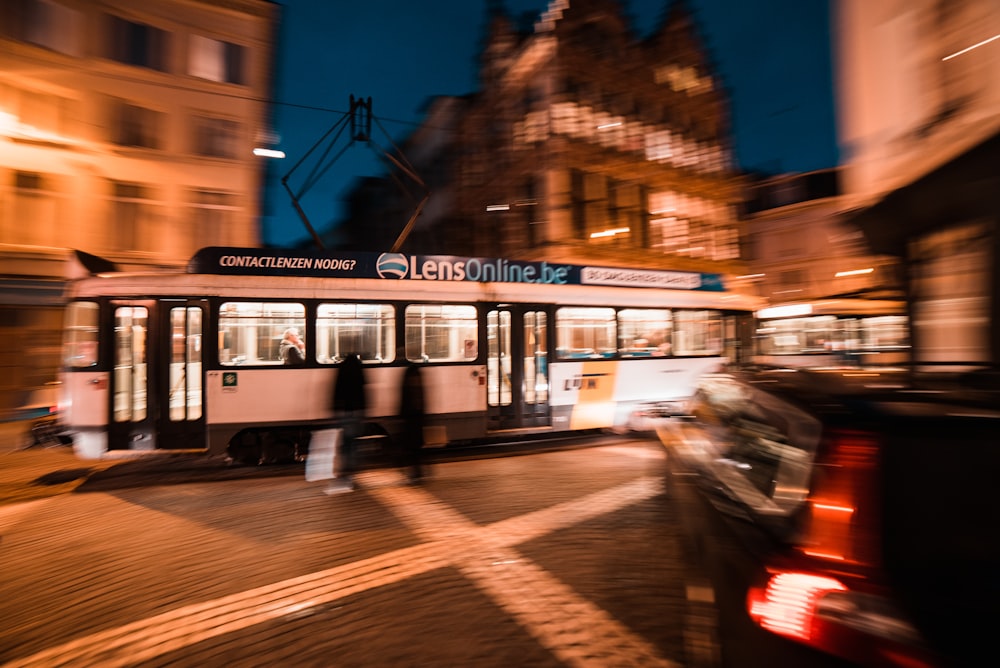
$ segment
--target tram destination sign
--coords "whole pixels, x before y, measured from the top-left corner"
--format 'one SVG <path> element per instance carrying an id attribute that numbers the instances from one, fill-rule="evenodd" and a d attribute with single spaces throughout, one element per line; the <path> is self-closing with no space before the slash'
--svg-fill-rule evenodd
<path id="1" fill-rule="evenodd" d="M 537 261 L 519 261 L 493 258 L 360 252 L 324 252 L 300 250 L 221 247 L 208 247 L 200 250 L 189 261 L 187 272 L 192 273 L 255 276 L 295 276 L 337 278 L 373 278 L 378 279 L 525 283 L 608 286 L 717 291 L 724 290 L 721 274 L 662 270 L 578 265 Z"/>

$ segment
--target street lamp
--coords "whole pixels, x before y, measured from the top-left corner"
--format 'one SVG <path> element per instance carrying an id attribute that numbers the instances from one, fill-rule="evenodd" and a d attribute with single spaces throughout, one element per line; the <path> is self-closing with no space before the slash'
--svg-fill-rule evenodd
<path id="1" fill-rule="evenodd" d="M 253 154 L 260 157 L 264 157 L 282 159 L 286 157 L 285 153 L 282 151 L 273 149 L 269 149 L 257 147 L 253 149 Z"/>

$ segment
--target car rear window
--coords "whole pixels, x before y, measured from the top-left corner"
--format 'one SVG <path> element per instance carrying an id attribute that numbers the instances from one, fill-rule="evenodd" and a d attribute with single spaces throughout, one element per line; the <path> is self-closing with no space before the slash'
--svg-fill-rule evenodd
<path id="1" fill-rule="evenodd" d="M 710 472 L 737 498 L 752 510 L 763 515 L 786 517 L 795 512 L 808 496 L 811 467 L 821 437 L 821 424 L 817 419 L 774 396 L 726 376 L 705 378 L 697 392 L 694 411 L 708 433 L 707 446 L 715 449 L 714 456 L 707 460 Z"/>

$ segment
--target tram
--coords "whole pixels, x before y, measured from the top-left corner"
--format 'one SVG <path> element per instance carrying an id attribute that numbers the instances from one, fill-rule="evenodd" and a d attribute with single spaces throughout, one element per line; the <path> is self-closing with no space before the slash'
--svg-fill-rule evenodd
<path id="1" fill-rule="evenodd" d="M 816 300 L 812 302 L 792 302 L 772 305 L 756 312 L 756 328 L 753 359 L 755 363 L 782 366 L 859 366 L 904 364 L 910 360 L 909 333 L 905 302 L 901 300 L 848 297 Z"/>
<path id="2" fill-rule="evenodd" d="M 292 250 L 209 247 L 195 253 L 185 271 L 138 273 L 110 271 L 84 276 L 68 286 L 60 413 L 79 457 L 94 458 L 118 451 L 198 450 L 252 463 L 268 459 L 271 450 L 305 456 L 311 431 L 334 425 L 332 390 L 338 365 L 351 352 L 364 361 L 367 398 L 366 433 L 392 440 L 398 429 L 399 386 L 406 365 L 421 364 L 426 388 L 428 443 L 444 445 L 513 434 L 625 428 L 639 411 L 679 412 L 699 377 L 750 350 L 756 297 L 727 291 L 719 274 L 390 253 L 324 253 Z M 304 363 L 283 364 L 279 345 L 286 331 L 295 330 L 304 341 Z"/>

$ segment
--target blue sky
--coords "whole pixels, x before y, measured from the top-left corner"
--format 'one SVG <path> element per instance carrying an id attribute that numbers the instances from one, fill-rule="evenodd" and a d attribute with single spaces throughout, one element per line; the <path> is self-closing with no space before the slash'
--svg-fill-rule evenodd
<path id="1" fill-rule="evenodd" d="M 430 96 L 471 93 L 476 87 L 476 58 L 484 27 L 486 0 L 434 0 L 428 3 L 391 0 L 348 2 L 340 0 L 279 0 L 282 10 L 274 116 L 278 145 L 288 158 L 270 163 L 262 235 L 265 245 L 289 246 L 310 238 L 279 181 L 348 110 L 350 96 L 372 99 L 372 113 L 392 139 L 401 138 L 421 120 L 420 108 Z M 687 0 L 694 10 L 710 55 L 731 95 L 736 158 L 743 169 L 776 172 L 801 172 L 837 165 L 827 0 Z M 349 145 L 345 133 L 331 155 L 346 149 L 324 176 L 302 198 L 302 206 L 313 226 L 322 231 L 340 214 L 339 203 L 356 178 L 382 172 L 372 150 L 361 144 Z M 623 4 L 639 35 L 647 35 L 672 0 L 626 0 Z M 511 15 L 543 10 L 549 3 L 545 0 L 505 0 Z M 292 175 L 291 186 L 307 173 L 312 161 L 307 161 Z M 376 128 L 373 134 L 384 145 L 385 136 Z"/>

